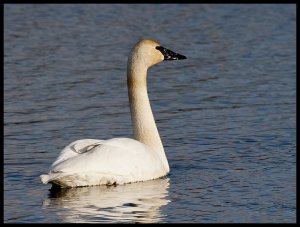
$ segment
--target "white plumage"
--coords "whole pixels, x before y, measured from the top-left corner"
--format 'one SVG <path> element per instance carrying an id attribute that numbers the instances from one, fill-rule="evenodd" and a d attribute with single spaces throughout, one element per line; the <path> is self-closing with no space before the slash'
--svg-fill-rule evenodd
<path id="1" fill-rule="evenodd" d="M 151 40 L 140 40 L 134 47 L 128 59 L 128 91 L 133 129 L 134 135 L 134 139 L 126 138 L 115 138 L 107 140 L 87 139 L 78 140 L 73 142 L 64 148 L 56 160 L 51 166 L 48 174 L 41 175 L 41 180 L 44 184 L 51 183 L 63 187 L 67 187 L 88 186 L 106 184 L 120 184 L 155 179 L 166 175 L 169 171 L 169 166 L 155 122 L 152 112 L 147 93 L 146 77 L 148 68 L 164 60 L 170 60 L 185 59 L 185 57 L 161 47 L 159 43 Z"/>

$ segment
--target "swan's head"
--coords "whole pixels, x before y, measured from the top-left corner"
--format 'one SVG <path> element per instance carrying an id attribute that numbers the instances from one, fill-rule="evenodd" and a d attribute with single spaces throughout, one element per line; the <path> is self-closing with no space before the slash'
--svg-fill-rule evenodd
<path id="1" fill-rule="evenodd" d="M 177 60 L 186 59 L 186 57 L 167 49 L 163 47 L 157 42 L 152 40 L 146 39 L 142 39 L 134 46 L 129 57 L 129 62 L 131 63 L 135 62 L 143 65 L 148 68 L 162 61 L 167 60 Z"/>

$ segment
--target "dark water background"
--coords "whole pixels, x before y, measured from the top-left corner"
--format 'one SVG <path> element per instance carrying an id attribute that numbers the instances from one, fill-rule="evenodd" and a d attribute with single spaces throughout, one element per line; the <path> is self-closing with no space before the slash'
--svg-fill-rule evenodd
<path id="1" fill-rule="evenodd" d="M 288 223 L 296 221 L 296 5 L 289 4 L 263 5 L 227 4 L 198 5 L 184 4 L 100 5 L 6 4 L 4 8 L 4 223 L 79 222 L 202 222 L 283 222 Z M 132 46 L 142 37 L 156 40 L 169 49 L 187 56 L 188 60 L 177 62 L 164 62 L 150 69 L 148 79 L 149 95 L 159 131 L 163 141 L 171 169 L 170 175 L 164 179 L 112 187 L 101 186 L 72 189 L 53 195 L 48 190 L 51 185 L 43 185 L 38 176 L 46 172 L 63 147 L 75 140 L 85 138 L 108 139 L 114 137 L 128 137 L 132 135 L 126 83 L 126 68 L 127 56 Z"/>

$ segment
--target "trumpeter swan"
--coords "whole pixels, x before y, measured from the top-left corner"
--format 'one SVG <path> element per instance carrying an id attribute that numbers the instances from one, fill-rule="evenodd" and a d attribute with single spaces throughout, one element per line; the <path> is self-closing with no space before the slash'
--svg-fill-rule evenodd
<path id="1" fill-rule="evenodd" d="M 164 60 L 175 60 L 186 59 L 185 56 L 175 53 L 163 47 L 158 43 L 152 40 L 145 39 L 139 41 L 133 48 L 128 58 L 127 73 L 127 82 L 131 116 L 133 129 L 134 139 L 126 138 L 115 138 L 107 140 L 87 139 L 78 140 L 73 142 L 64 148 L 60 153 L 58 157 L 50 167 L 48 174 L 39 176 L 44 184 L 50 183 L 60 187 L 67 187 L 88 186 L 106 184 L 121 184 L 155 179 L 169 174 L 169 166 L 159 134 L 155 122 L 152 112 L 147 92 L 146 78 L 148 68 Z"/>

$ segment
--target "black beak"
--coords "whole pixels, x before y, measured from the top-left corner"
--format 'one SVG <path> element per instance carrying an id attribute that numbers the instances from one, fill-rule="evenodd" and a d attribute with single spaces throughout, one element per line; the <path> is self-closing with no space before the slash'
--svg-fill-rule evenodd
<path id="1" fill-rule="evenodd" d="M 160 51 L 163 55 L 164 56 L 164 60 L 179 60 L 186 59 L 186 57 L 177 53 L 176 53 L 161 46 L 157 46 L 156 49 Z"/>

